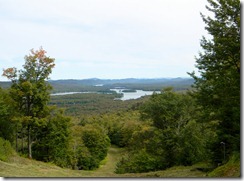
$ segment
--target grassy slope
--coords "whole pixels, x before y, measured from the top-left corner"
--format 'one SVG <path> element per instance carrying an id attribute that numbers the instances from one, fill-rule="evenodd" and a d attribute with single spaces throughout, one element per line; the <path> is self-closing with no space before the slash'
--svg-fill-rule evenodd
<path id="1" fill-rule="evenodd" d="M 241 170 L 240 157 L 239 153 L 235 153 L 237 154 L 233 154 L 230 159 L 227 163 L 223 165 L 218 167 L 212 171 L 212 172 L 207 175 L 210 177 L 240 177 L 241 175 Z"/>
<path id="2" fill-rule="evenodd" d="M 161 171 L 133 174 L 115 174 L 114 171 L 117 162 L 121 157 L 123 150 L 112 146 L 109 151 L 107 158 L 103 161 L 103 165 L 101 165 L 99 169 L 92 171 L 85 171 L 65 169 L 61 168 L 49 163 L 45 163 L 16 156 L 11 159 L 9 163 L 0 161 L 0 176 L 3 177 L 204 177 L 206 174 L 196 169 L 197 165 L 189 167 L 185 167 L 181 166 L 177 167 L 173 167 L 167 170 Z"/>
<path id="3" fill-rule="evenodd" d="M 5 177 L 68 177 L 72 175 L 73 176 L 79 176 L 75 171 L 67 169 L 63 169 L 54 165 L 36 161 L 27 159 L 25 158 L 15 157 L 13 162 L 8 163 L 0 161 L 0 176 Z"/>
<path id="4" fill-rule="evenodd" d="M 113 146 L 109 149 L 108 155 L 105 160 L 102 161 L 102 165 L 97 170 L 91 171 L 78 170 L 64 169 L 54 165 L 50 163 L 46 163 L 25 158 L 17 156 L 13 156 L 8 162 L 4 162 L 0 161 L 0 177 L 168 177 L 172 178 L 181 177 L 185 178 L 194 177 L 229 177 L 235 178 L 240 177 L 240 158 L 238 154 L 233 156 L 226 164 L 219 167 L 209 173 L 199 171 L 208 168 L 208 165 L 204 163 L 200 163 L 192 166 L 177 166 L 170 168 L 166 170 L 144 173 L 120 174 L 115 174 L 114 171 L 116 164 L 123 154 L 124 150 Z"/>
<path id="5" fill-rule="evenodd" d="M 208 166 L 205 164 L 198 164 L 191 166 L 176 166 L 163 171 L 159 171 L 144 173 L 120 174 L 115 174 L 114 171 L 117 162 L 121 157 L 124 151 L 122 149 L 112 146 L 109 150 L 108 155 L 101 166 L 97 170 L 91 171 L 78 170 L 64 169 L 49 163 L 40 162 L 40 161 L 31 160 L 17 156 L 12 157 L 9 162 L 4 162 L 0 161 L 0 176 L 3 177 L 168 177 L 172 178 L 183 177 L 183 178 L 190 177 L 224 177 L 240 177 L 240 162 L 239 157 L 235 156 L 226 164 L 217 168 L 208 174 L 199 170 L 199 168 L 205 168 Z"/>
<path id="6" fill-rule="evenodd" d="M 205 177 L 240 177 L 240 159 L 239 155 L 233 155 L 229 162 L 217 168 L 208 174 L 205 172 L 199 171 L 208 168 L 208 165 L 204 163 L 200 163 L 192 166 L 177 166 L 170 168 L 166 170 L 144 173 L 120 174 L 115 174 L 114 172 L 116 164 L 123 154 L 124 153 L 124 149 L 119 148 L 111 146 L 109 150 L 108 155 L 105 160 L 102 161 L 102 165 L 96 170 L 90 171 L 78 170 L 64 169 L 54 165 L 50 163 L 46 163 L 25 158 L 17 156 L 13 156 L 8 162 L 4 162 L 0 161 L 0 177 L 166 177 L 175 178 L 180 177 L 187 178 L 196 177 L 200 178 Z"/>
<path id="7" fill-rule="evenodd" d="M 4 162 L 0 161 L 0 176 L 3 177 L 115 177 L 117 176 L 113 173 L 116 163 L 120 157 L 121 153 L 123 150 L 115 147 L 111 147 L 108 154 L 107 158 L 103 161 L 103 165 L 100 166 L 100 168 L 94 171 L 85 171 L 66 169 L 61 168 L 52 164 L 28 159 L 17 156 L 12 157 L 10 161 L 8 162 Z"/>

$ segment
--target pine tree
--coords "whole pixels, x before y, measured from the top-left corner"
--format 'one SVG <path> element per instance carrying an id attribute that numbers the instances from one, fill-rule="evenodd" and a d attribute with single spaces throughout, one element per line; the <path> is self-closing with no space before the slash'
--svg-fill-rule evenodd
<path id="1" fill-rule="evenodd" d="M 203 50 L 196 59 L 197 64 L 196 65 L 200 74 L 199 78 L 194 72 L 190 74 L 195 80 L 194 88 L 196 89 L 195 95 L 204 113 L 201 119 L 206 121 L 219 120 L 219 126 L 217 131 L 218 137 L 218 143 L 215 143 L 214 150 L 215 160 L 220 155 L 222 150 L 220 142 L 224 143 L 227 150 L 227 154 L 236 151 L 240 151 L 240 7 L 241 5 L 239 0 L 208 0 L 209 6 L 205 6 L 209 11 L 213 13 L 214 17 L 207 16 L 207 17 L 201 14 L 202 18 L 206 25 L 205 29 L 207 30 L 210 36 L 210 39 L 202 38 L 201 42 L 201 46 Z"/>

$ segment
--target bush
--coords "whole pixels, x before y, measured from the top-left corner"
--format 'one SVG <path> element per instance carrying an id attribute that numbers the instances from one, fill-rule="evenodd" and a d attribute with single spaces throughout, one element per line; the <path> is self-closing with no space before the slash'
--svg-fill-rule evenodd
<path id="1" fill-rule="evenodd" d="M 87 147 L 82 147 L 84 148 L 80 149 L 78 161 L 77 166 L 79 170 L 93 170 L 99 167 L 100 161 L 100 160 L 91 154 Z"/>
<path id="2" fill-rule="evenodd" d="M 77 167 L 80 169 L 88 170 L 92 170 L 99 167 L 100 162 L 107 156 L 108 149 L 110 145 L 110 140 L 108 136 L 98 127 L 90 125 L 87 125 L 82 128 L 81 138 L 82 136 L 82 141 L 79 146 L 80 147 L 78 153 L 78 160 Z"/>
<path id="3" fill-rule="evenodd" d="M 9 141 L 5 140 L 4 139 L 0 137 L 0 160 L 3 161 L 7 162 L 14 153 L 14 150 L 13 150 Z"/>
<path id="4" fill-rule="evenodd" d="M 144 148 L 137 153 L 131 154 L 133 155 L 128 155 L 124 157 L 117 163 L 115 173 L 119 174 L 128 173 L 139 173 L 153 171 L 165 168 L 163 160 L 159 157 L 148 153 Z"/>

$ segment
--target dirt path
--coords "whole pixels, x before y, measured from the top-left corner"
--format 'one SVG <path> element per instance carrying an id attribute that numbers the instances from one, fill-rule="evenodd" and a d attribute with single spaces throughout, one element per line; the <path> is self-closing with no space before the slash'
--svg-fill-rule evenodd
<path id="1" fill-rule="evenodd" d="M 90 174 L 88 175 L 95 177 L 114 177 L 117 175 L 114 172 L 117 163 L 120 159 L 124 151 L 123 149 L 116 147 L 112 145 L 109 149 L 108 154 L 106 158 L 105 163 L 102 165 L 96 170 L 90 171 Z"/>

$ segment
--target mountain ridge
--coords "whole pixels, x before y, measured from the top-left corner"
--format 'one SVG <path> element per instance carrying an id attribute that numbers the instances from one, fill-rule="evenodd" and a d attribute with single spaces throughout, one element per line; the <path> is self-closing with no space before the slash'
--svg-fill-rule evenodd
<path id="1" fill-rule="evenodd" d="M 190 78 L 186 78 L 179 77 L 175 78 L 136 78 L 114 79 L 101 79 L 97 78 L 81 79 L 66 79 L 52 80 L 48 80 L 49 84 L 50 83 L 53 88 L 52 93 L 61 92 L 72 92 L 93 91 L 107 91 L 115 87 L 123 87 L 128 89 L 141 90 L 160 91 L 164 87 L 173 87 L 178 90 L 185 90 L 189 88 L 193 85 L 194 81 L 194 79 Z M 6 82 L 0 81 L 0 87 L 4 88 L 8 88 L 11 86 L 11 82 Z"/>
<path id="2" fill-rule="evenodd" d="M 157 83 L 174 82 L 185 81 L 189 81 L 193 83 L 193 79 L 192 78 L 188 78 L 179 77 L 175 78 L 132 78 L 114 79 L 104 79 L 96 78 L 78 79 L 63 79 L 53 80 L 49 80 L 50 83 L 65 83 L 63 82 L 70 83 L 81 83 L 85 85 L 103 84 L 107 84 L 124 83 L 135 83 L 146 84 Z"/>

